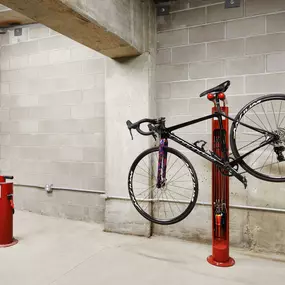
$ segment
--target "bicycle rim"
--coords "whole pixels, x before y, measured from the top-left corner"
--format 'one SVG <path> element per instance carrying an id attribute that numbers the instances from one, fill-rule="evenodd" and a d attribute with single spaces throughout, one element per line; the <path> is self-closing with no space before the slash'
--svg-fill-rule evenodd
<path id="1" fill-rule="evenodd" d="M 130 168 L 128 183 L 129 194 L 133 204 L 137 210 L 142 216 L 150 221 L 158 224 L 167 225 L 176 223 L 187 217 L 194 207 L 198 196 L 198 181 L 197 176 L 193 167 L 187 158 L 179 152 L 169 147 L 165 148 L 167 152 L 167 162 L 166 181 L 165 185 L 159 188 L 157 186 L 158 158 L 159 154 L 159 148 L 155 147 L 148 150 L 139 155 Z"/>
<path id="2" fill-rule="evenodd" d="M 265 181 L 278 182 L 285 182 L 285 160 L 281 159 L 284 154 L 285 157 L 285 95 L 282 94 L 278 95 L 267 95 L 256 99 L 249 103 L 240 111 L 236 117 L 237 121 L 232 124 L 231 133 L 231 146 L 233 154 L 237 158 L 259 146 L 269 138 L 265 135 L 241 125 L 240 122 L 245 123 L 254 127 L 277 134 L 281 137 L 279 140 L 273 143 L 268 144 L 260 148 L 244 158 L 240 163 L 244 170 L 256 177 Z"/>

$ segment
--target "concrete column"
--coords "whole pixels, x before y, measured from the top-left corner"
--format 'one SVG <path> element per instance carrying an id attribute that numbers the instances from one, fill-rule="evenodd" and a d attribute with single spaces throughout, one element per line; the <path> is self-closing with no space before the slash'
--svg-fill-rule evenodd
<path id="1" fill-rule="evenodd" d="M 145 32 L 149 34 L 149 51 L 136 58 L 121 61 L 107 60 L 106 69 L 106 93 L 105 122 L 106 140 L 105 144 L 106 158 L 106 170 L 105 174 L 106 180 L 106 193 L 110 198 L 106 200 L 105 230 L 110 231 L 143 235 L 149 235 L 150 231 L 150 226 L 148 222 L 137 213 L 130 201 L 124 201 L 111 198 L 115 196 L 128 197 L 127 180 L 128 172 L 132 162 L 138 154 L 149 147 L 154 142 L 148 137 L 144 137 L 134 132 L 134 140 L 132 141 L 125 122 L 129 119 L 133 122 L 143 118 L 155 117 L 154 85 L 155 52 L 155 11 L 151 1 L 145 1 L 145 18 L 149 20 L 146 21 Z"/>

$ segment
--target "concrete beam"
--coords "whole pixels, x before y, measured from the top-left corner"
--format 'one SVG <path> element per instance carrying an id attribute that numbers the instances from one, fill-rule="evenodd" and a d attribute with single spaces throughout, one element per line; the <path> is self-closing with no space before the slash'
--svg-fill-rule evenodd
<path id="1" fill-rule="evenodd" d="M 7 27 L 13 25 L 20 25 L 33 23 L 35 22 L 31 19 L 21 14 L 6 7 L 2 5 L 0 5 L 0 28 Z"/>
<path id="2" fill-rule="evenodd" d="M 148 49 L 148 38 L 145 32 L 148 28 L 149 18 L 149 9 L 145 9 L 145 4 L 141 1 L 117 0 L 118 1 L 106 0 L 102 1 L 82 0 L 31 0 L 27 1 L 19 0 L 0 0 L 0 3 L 32 19 L 37 22 L 41 23 L 62 34 L 109 57 L 114 58 L 135 56 L 140 54 Z"/>

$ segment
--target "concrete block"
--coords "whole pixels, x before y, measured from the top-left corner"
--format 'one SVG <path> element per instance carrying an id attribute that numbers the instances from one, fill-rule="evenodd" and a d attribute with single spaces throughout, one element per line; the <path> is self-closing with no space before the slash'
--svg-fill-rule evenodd
<path id="1" fill-rule="evenodd" d="M 11 108 L 10 111 L 10 117 L 12 121 L 15 120 L 29 120 L 30 118 L 30 109 L 28 108 Z"/>
<path id="2" fill-rule="evenodd" d="M 98 78 L 102 78 L 97 76 L 102 75 L 100 74 L 99 74 L 95 76 L 93 75 L 95 74 L 91 74 L 87 75 L 84 75 L 70 76 L 67 78 L 59 78 L 55 80 L 56 84 L 56 91 L 62 91 L 81 90 L 86 90 L 94 88 L 96 86 Z M 47 92 L 50 93 L 52 92 Z"/>
<path id="3" fill-rule="evenodd" d="M 66 50 L 54 50 L 50 51 L 49 56 L 49 61 L 51 64 L 55 64 L 69 61 L 70 59 L 70 50 L 68 49 Z"/>
<path id="4" fill-rule="evenodd" d="M 48 146 L 44 146 L 40 145 L 40 147 L 36 148 L 33 145 L 32 149 L 38 149 L 38 160 L 49 161 L 56 161 L 60 160 L 60 153 L 61 149 L 57 147 Z"/>
<path id="5" fill-rule="evenodd" d="M 28 31 L 29 35 L 29 39 L 39 39 L 44 38 L 49 36 L 49 28 L 42 25 L 33 25 L 29 27 Z"/>
<path id="6" fill-rule="evenodd" d="M 0 51 L 1 61 L 0 69 L 1 71 L 4 70 L 9 70 L 10 68 L 10 62 L 9 57 L 5 58 L 3 58 L 3 56 L 1 52 Z"/>
<path id="7" fill-rule="evenodd" d="M 65 146 L 61 148 L 60 147 L 59 156 L 60 157 L 56 158 L 62 161 L 82 161 L 83 157 L 83 152 L 82 148 L 70 147 Z"/>
<path id="8" fill-rule="evenodd" d="M 60 35 L 59 36 L 55 36 L 43 39 L 40 39 L 38 43 L 39 49 L 41 51 L 45 51 L 57 49 L 64 49 L 73 47 L 77 45 L 76 42 L 64 36 Z"/>
<path id="9" fill-rule="evenodd" d="M 171 49 L 161 49 L 157 51 L 156 60 L 156 64 L 167 64 L 171 62 Z"/>
<path id="10" fill-rule="evenodd" d="M 82 63 L 80 62 L 70 62 L 66 63 L 63 63 L 54 65 L 50 65 L 37 68 L 39 69 L 39 76 L 42 78 L 64 78 L 72 76 L 78 74 L 82 74 Z"/>
<path id="11" fill-rule="evenodd" d="M 189 101 L 189 110 L 188 114 L 190 114 L 197 117 L 204 115 L 209 115 L 209 110 L 211 110 L 212 104 L 211 106 L 211 102 L 204 98 L 199 98 L 191 98 Z M 204 132 L 199 132 L 202 133 Z"/>
<path id="12" fill-rule="evenodd" d="M 74 119 L 84 119 L 93 118 L 95 115 L 95 106 L 90 104 L 88 105 L 84 105 L 72 106 L 71 109 L 71 117 Z"/>
<path id="13" fill-rule="evenodd" d="M 1 122 L 6 121 L 10 120 L 9 119 L 9 109 L 0 109 L 0 120 Z"/>
<path id="14" fill-rule="evenodd" d="M 182 47 L 178 47 L 172 48 L 172 62 L 173 64 L 182 63 L 192 62 L 204 60 L 206 57 L 206 48 L 205 44 L 196 44 L 198 45 L 194 45 Z"/>
<path id="15" fill-rule="evenodd" d="M 49 106 L 47 107 L 34 107 L 30 108 L 30 118 L 36 120 L 46 119 L 55 120 L 68 119 L 71 117 L 70 108 L 69 106 Z"/>
<path id="16" fill-rule="evenodd" d="M 18 121 L 11 122 L 11 121 L 7 124 L 2 124 L 2 130 L 3 132 L 16 133 L 33 133 L 38 132 L 38 122 L 26 120 L 25 121 L 21 121 L 17 122 Z"/>
<path id="17" fill-rule="evenodd" d="M 177 1 L 173 3 L 172 3 L 170 7 L 171 11 L 177 11 L 187 9 L 189 6 L 188 0 L 184 1 L 186 0 L 179 0 Z"/>
<path id="18" fill-rule="evenodd" d="M 219 23 L 217 24 L 205 25 L 198 27 L 190 28 L 189 31 L 189 43 L 199 43 L 213 41 L 221 40 L 225 38 L 225 23 Z"/>
<path id="19" fill-rule="evenodd" d="M 277 13 L 279 14 L 275 14 L 266 16 L 267 24 L 267 31 L 268 33 L 272 33 L 276 32 L 285 31 L 285 13 Z"/>
<path id="20" fill-rule="evenodd" d="M 169 100 L 160 100 L 159 104 L 157 106 L 157 114 L 158 116 L 167 117 L 177 115 L 184 115 L 188 114 L 189 110 L 189 100 L 183 99 L 171 99 Z"/>
<path id="21" fill-rule="evenodd" d="M 30 96 L 23 95 L 19 96 L 11 96 L 9 102 L 9 107 L 24 107 L 37 106 L 38 104 L 38 97 L 36 96 Z"/>
<path id="22" fill-rule="evenodd" d="M 269 0 L 271 1 L 263 0 L 247 0 L 245 6 L 246 16 L 250 16 L 255 15 L 270 13 L 274 12 L 281 11 L 285 10 L 285 2 L 282 0 Z"/>
<path id="23" fill-rule="evenodd" d="M 0 137 L 2 147 L 3 146 L 9 146 L 10 144 L 10 135 L 8 134 L 9 135 L 5 134 L 1 134 Z"/>
<path id="24" fill-rule="evenodd" d="M 176 82 L 171 84 L 171 97 L 174 98 L 196 98 L 201 93 L 205 90 L 205 80 L 196 80 L 196 81 Z"/>
<path id="25" fill-rule="evenodd" d="M 101 103 L 105 102 L 105 90 L 104 81 L 99 85 L 94 87 L 94 88 L 87 90 L 83 90 L 82 98 L 82 102 L 83 104 L 88 103 Z"/>
<path id="26" fill-rule="evenodd" d="M 5 95 L 1 95 L 1 107 L 4 108 L 9 108 L 10 106 L 10 98 L 13 96 Z"/>
<path id="27" fill-rule="evenodd" d="M 266 63 L 267 71 L 269 72 L 280 71 L 284 71 L 285 69 L 285 53 L 278 53 L 274 54 L 269 54 L 266 56 L 266 60 L 267 64 Z"/>
<path id="28" fill-rule="evenodd" d="M 103 133 L 105 130 L 105 123 L 104 118 L 97 118 L 93 117 L 90 119 L 85 119 L 81 120 L 82 126 L 82 128 L 83 132 L 88 133 Z"/>
<path id="29" fill-rule="evenodd" d="M 165 227 L 158 225 L 154 225 L 154 234 L 158 235 L 162 235 L 181 238 L 187 240 L 193 240 L 205 243 L 206 242 L 210 242 L 211 238 L 211 207 L 196 206 L 188 217 L 179 223 Z"/>
<path id="30" fill-rule="evenodd" d="M 246 39 L 246 54 L 255 54 L 268 53 L 281 51 L 285 50 L 285 34 L 267 34 L 269 35 L 251 37 Z"/>
<path id="31" fill-rule="evenodd" d="M 29 55 L 29 62 L 30 66 L 39 66 L 48 65 L 49 63 L 49 52 L 40 52 L 42 53 L 37 53 Z"/>
<path id="32" fill-rule="evenodd" d="M 91 147 L 89 148 L 84 148 L 83 151 L 83 161 L 90 162 L 104 162 L 105 160 L 105 153 L 104 149 L 100 148 L 95 148 Z"/>
<path id="33" fill-rule="evenodd" d="M 91 59 L 82 62 L 83 67 L 83 71 L 84 75 L 86 73 L 104 73 L 105 71 L 105 62 L 104 58 L 100 58 L 102 59 Z"/>
<path id="34" fill-rule="evenodd" d="M 159 99 L 169 99 L 171 95 L 171 93 L 170 84 L 168 83 L 157 83 L 156 88 L 156 98 Z"/>
<path id="35" fill-rule="evenodd" d="M 37 68 L 25 68 L 27 69 L 16 70 L 12 70 L 2 71 L 1 81 L 12 82 L 24 81 L 26 80 L 38 78 L 39 75 L 38 72 Z"/>
<path id="36" fill-rule="evenodd" d="M 171 29 L 171 15 L 166 15 L 162 16 L 158 16 L 157 19 L 157 30 L 160 31 L 167 30 Z"/>
<path id="37" fill-rule="evenodd" d="M 188 65 L 186 64 L 181 64 L 179 65 L 158 65 L 156 68 L 156 79 L 158 82 L 163 81 L 167 82 L 170 81 L 175 81 L 184 80 L 188 79 Z"/>
<path id="38" fill-rule="evenodd" d="M 3 46 L 1 52 L 1 53 L 4 57 L 15 56 L 15 57 L 30 54 L 37 53 L 39 50 L 39 46 L 38 41 L 30 41 L 32 42 L 27 42 L 19 43 L 7 46 Z"/>
<path id="39" fill-rule="evenodd" d="M 252 75 L 246 77 L 246 92 L 249 93 L 256 93 L 261 94 L 273 92 L 279 92 L 283 93 L 285 88 L 285 74 L 283 73 L 278 73 L 276 74 Z"/>
<path id="40" fill-rule="evenodd" d="M 205 23 L 206 19 L 205 8 L 198 8 L 196 9 L 187 10 L 183 11 L 174 13 L 171 14 L 171 27 L 174 28 L 178 28 L 190 26 L 200 25 Z"/>
<path id="41" fill-rule="evenodd" d="M 266 212 L 250 211 L 248 217 L 249 220 L 247 229 L 249 236 L 249 244 L 251 249 L 255 251 L 271 252 L 280 253 L 285 253 L 285 246 L 283 242 L 285 235 L 284 222 L 283 224 L 284 215 L 280 213 L 270 213 Z"/>
<path id="42" fill-rule="evenodd" d="M 238 20 L 230 21 L 226 23 L 227 37 L 229 39 L 234 38 L 245 37 L 262 34 L 265 34 L 265 16 L 260 16 L 262 17 L 257 17 Z"/>
<path id="43" fill-rule="evenodd" d="M 9 90 L 11 95 L 22 94 L 28 94 L 29 92 L 30 87 L 27 80 L 22 82 L 10 82 L 9 85 Z"/>
<path id="44" fill-rule="evenodd" d="M 170 31 L 159 33 L 157 35 L 157 44 L 158 48 L 162 48 L 166 47 L 177 46 L 188 44 L 188 30 L 186 29 L 180 29 L 182 30 Z"/>
<path id="45" fill-rule="evenodd" d="M 198 79 L 207 78 L 220 77 L 224 76 L 225 72 L 225 65 L 223 61 L 207 61 L 209 62 L 205 62 L 191 63 L 189 66 L 189 77 L 192 79 Z"/>
<path id="46" fill-rule="evenodd" d="M 261 96 L 260 94 L 250 95 L 248 95 L 244 94 L 246 95 L 234 96 L 229 96 L 227 98 L 230 109 L 229 109 L 231 114 L 236 114 L 249 102 Z M 231 189 L 232 189 L 236 188 L 234 184 L 233 187 L 231 185 Z M 225 93 L 228 95 L 228 91 Z M 230 87 L 229 92 L 231 88 L 232 87 Z M 250 183 L 249 184 L 250 186 Z"/>
<path id="47" fill-rule="evenodd" d="M 63 120 L 59 121 L 57 120 L 53 121 L 47 120 L 41 120 L 43 121 L 39 121 L 39 132 L 42 133 L 77 133 L 81 132 L 81 125 L 79 121 L 77 120 Z"/>
<path id="48" fill-rule="evenodd" d="M 9 88 L 10 90 L 9 85 L 8 83 L 0 83 L 0 91 L 1 95 L 8 95 L 9 93 Z"/>
<path id="49" fill-rule="evenodd" d="M 106 204 L 105 217 L 104 227 L 105 231 L 111 232 L 115 232 L 135 235 L 146 236 L 150 236 L 150 223 L 141 216 L 136 210 L 130 201 L 126 201 L 116 200 L 111 200 L 106 200 Z"/>
<path id="50" fill-rule="evenodd" d="M 207 21 L 208 23 L 215 22 L 226 21 L 224 20 L 235 19 L 240 18 L 244 16 L 244 11 L 243 13 L 244 8 L 243 5 L 243 1 L 241 1 L 241 7 L 236 8 L 232 9 L 225 9 L 224 4 L 225 3 L 214 5 L 208 6 L 207 9 Z"/>
<path id="51" fill-rule="evenodd" d="M 78 60 L 85 60 L 94 57 L 98 58 L 103 57 L 104 57 L 103 55 L 89 48 L 82 45 L 78 47 L 74 47 L 70 49 L 71 60 L 73 61 Z"/>
<path id="52" fill-rule="evenodd" d="M 56 92 L 58 93 L 48 94 L 44 94 L 38 97 L 38 104 L 41 106 L 56 106 L 54 105 L 63 106 L 67 106 L 78 105 L 80 104 L 82 100 L 82 96 L 81 91 L 75 90 L 77 91 Z"/>
<path id="53" fill-rule="evenodd" d="M 209 59 L 214 58 L 219 58 L 234 57 L 243 56 L 244 54 L 244 40 L 242 39 L 238 39 L 234 40 L 230 40 L 217 42 L 208 43 L 207 46 L 207 56 Z"/>
<path id="54" fill-rule="evenodd" d="M 240 95 L 245 93 L 245 88 L 244 77 L 240 76 L 241 77 L 228 77 L 228 76 L 224 78 L 210 79 L 207 80 L 207 89 L 214 87 L 223 82 L 227 80 L 231 80 L 231 84 L 228 90 L 226 91 L 226 95 Z"/>
<path id="55" fill-rule="evenodd" d="M 29 59 L 28 55 L 23 55 L 25 56 L 17 57 L 11 57 L 10 60 L 10 69 L 20 69 L 28 67 L 29 63 Z"/>
<path id="56" fill-rule="evenodd" d="M 265 57 L 261 55 L 262 56 L 254 56 L 241 58 L 233 59 L 228 59 L 226 62 L 226 74 L 229 75 L 242 75 L 246 74 L 263 73 L 265 72 Z"/>
<path id="57" fill-rule="evenodd" d="M 195 7 L 206 6 L 210 4 L 220 3 L 222 1 L 220 0 L 190 0 L 189 3 L 190 7 Z"/>

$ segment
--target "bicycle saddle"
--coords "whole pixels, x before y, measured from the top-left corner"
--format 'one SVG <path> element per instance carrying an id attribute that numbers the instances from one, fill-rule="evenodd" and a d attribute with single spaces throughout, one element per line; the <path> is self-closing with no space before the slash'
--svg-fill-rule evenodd
<path id="1" fill-rule="evenodd" d="M 215 87 L 207 90 L 201 93 L 200 96 L 201 97 L 205 96 L 210 93 L 223 93 L 229 88 L 230 84 L 231 84 L 229 80 L 226 81 Z"/>

